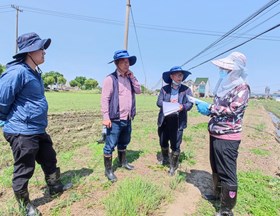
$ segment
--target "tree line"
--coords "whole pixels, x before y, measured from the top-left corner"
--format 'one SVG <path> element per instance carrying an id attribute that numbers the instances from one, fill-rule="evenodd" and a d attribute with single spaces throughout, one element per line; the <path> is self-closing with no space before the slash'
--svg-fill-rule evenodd
<path id="1" fill-rule="evenodd" d="M 49 71 L 51 72 L 42 73 L 42 78 L 44 83 L 44 87 L 47 88 L 55 86 L 58 88 L 62 88 L 66 84 L 67 80 L 64 77 L 64 75 L 58 72 L 54 71 Z M 91 78 L 87 78 L 82 76 L 77 76 L 75 79 L 70 81 L 69 84 L 72 87 L 77 87 L 84 90 L 89 90 L 94 89 L 98 87 L 98 82 L 95 80 Z M 0 76 L 6 69 L 4 65 L 0 64 Z"/>

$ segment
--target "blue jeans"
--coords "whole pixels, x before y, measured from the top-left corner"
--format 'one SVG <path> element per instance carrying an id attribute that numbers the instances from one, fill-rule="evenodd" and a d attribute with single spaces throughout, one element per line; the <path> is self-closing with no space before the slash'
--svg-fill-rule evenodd
<path id="1" fill-rule="evenodd" d="M 113 152 L 116 146 L 117 146 L 118 150 L 125 150 L 131 139 L 131 130 L 132 132 L 131 124 L 131 120 L 122 120 L 118 121 L 112 121 L 112 127 L 107 129 L 106 142 L 103 151 L 105 155 L 112 155 Z"/>

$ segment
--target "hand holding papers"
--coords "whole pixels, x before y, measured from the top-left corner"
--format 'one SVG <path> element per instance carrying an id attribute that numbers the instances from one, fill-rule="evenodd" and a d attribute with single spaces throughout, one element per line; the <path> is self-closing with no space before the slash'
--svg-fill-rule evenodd
<path id="1" fill-rule="evenodd" d="M 164 116 L 165 116 L 175 113 L 180 110 L 181 106 L 179 103 L 175 103 L 167 102 L 163 101 L 163 112 Z"/>

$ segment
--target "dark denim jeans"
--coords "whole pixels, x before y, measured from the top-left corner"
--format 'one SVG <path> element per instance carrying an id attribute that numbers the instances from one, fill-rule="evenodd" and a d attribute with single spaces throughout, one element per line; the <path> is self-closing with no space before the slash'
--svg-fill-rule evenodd
<path id="1" fill-rule="evenodd" d="M 112 121 L 112 127 L 107 129 L 106 142 L 103 150 L 105 155 L 112 155 L 113 152 L 116 146 L 117 146 L 118 150 L 122 150 L 126 149 L 131 139 L 131 130 L 132 132 L 131 124 L 131 120 L 121 120 L 119 121 Z"/>

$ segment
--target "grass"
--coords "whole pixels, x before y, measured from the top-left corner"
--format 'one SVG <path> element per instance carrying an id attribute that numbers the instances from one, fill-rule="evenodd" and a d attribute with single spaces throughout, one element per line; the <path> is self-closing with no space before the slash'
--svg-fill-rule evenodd
<path id="1" fill-rule="evenodd" d="M 166 199 L 167 194 L 163 188 L 153 183 L 147 181 L 139 177 L 132 179 L 125 179 L 113 193 L 105 199 L 103 203 L 104 203 L 106 210 L 108 216 L 112 215 L 113 216 L 121 216 L 125 215 L 134 216 L 148 215 L 157 209 L 163 200 Z"/>
<path id="2" fill-rule="evenodd" d="M 252 215 L 258 216 L 262 216 L 267 215 L 267 216 L 280 215 L 280 182 L 279 178 L 273 178 L 269 176 L 264 175 L 259 172 L 242 172 L 238 174 L 240 185 L 239 183 L 238 205 L 236 211 L 241 215 L 248 213 Z"/>
<path id="3" fill-rule="evenodd" d="M 73 203 L 78 201 L 82 199 L 83 195 L 82 194 L 74 193 L 72 192 L 68 198 L 63 200 L 62 200 L 53 207 L 51 209 L 51 215 L 54 216 L 60 216 L 61 214 L 61 210 L 66 208 L 67 209 L 67 207 L 71 206 Z M 71 215 L 70 213 L 66 215 Z M 68 211 L 69 211 L 69 210 L 65 210 Z"/>
<path id="4" fill-rule="evenodd" d="M 83 92 L 85 93 L 77 92 L 46 92 L 46 97 L 48 101 L 49 105 L 49 113 L 58 113 L 69 112 L 88 111 L 96 111 L 100 112 L 100 94 L 89 93 Z"/>
<path id="5" fill-rule="evenodd" d="M 253 153 L 253 154 L 261 156 L 269 156 L 271 153 L 267 150 L 265 150 L 256 148 L 254 149 L 249 150 Z"/>
<path id="6" fill-rule="evenodd" d="M 280 118 L 280 103 L 279 101 L 271 100 L 259 100 L 259 103 L 263 105 L 266 110 L 273 113 L 279 118 Z"/>
<path id="7" fill-rule="evenodd" d="M 234 210 L 236 216 L 248 215 L 261 216 L 273 216 L 280 215 L 280 179 L 264 175 L 262 173 L 255 171 L 250 172 L 238 172 L 239 185 L 237 199 L 237 204 Z M 199 204 L 199 209 L 197 213 L 193 214 L 193 216 L 198 216 L 202 215 L 207 216 L 211 216 L 217 207 L 218 207 L 216 203 L 211 203 L 204 200 L 201 200 Z"/>
<path id="8" fill-rule="evenodd" d="M 265 130 L 266 126 L 264 123 L 261 123 L 256 125 L 256 130 L 259 132 L 263 132 Z"/>

